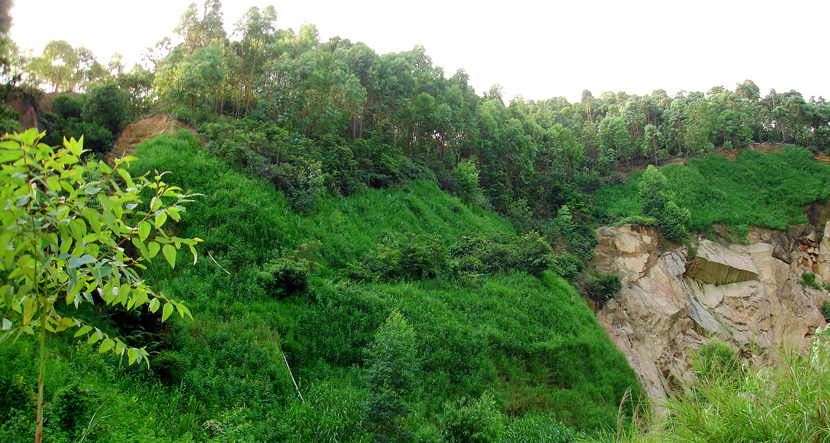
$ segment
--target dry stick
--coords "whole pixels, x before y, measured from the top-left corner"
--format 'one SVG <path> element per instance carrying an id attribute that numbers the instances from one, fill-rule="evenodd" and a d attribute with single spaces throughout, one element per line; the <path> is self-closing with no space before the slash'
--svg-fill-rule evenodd
<path id="1" fill-rule="evenodd" d="M 288 363 L 284 353 L 281 352 L 282 355 L 287 368 L 288 368 L 291 378 L 299 397 L 304 404 L 304 399 L 293 376 L 293 374 Z"/>
<path id="2" fill-rule="evenodd" d="M 208 251 L 208 254 L 212 261 L 221 269 L 229 275 L 232 274 L 228 271 L 217 262 L 212 256 L 210 251 Z"/>

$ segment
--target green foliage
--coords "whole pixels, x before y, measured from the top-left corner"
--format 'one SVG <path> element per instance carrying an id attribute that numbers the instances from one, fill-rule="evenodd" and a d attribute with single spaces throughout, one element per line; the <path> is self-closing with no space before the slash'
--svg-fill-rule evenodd
<path id="1" fill-rule="evenodd" d="M 266 263 L 258 274 L 261 283 L 264 289 L 270 294 L 279 298 L 307 292 L 310 269 L 309 263 L 304 259 L 279 258 Z"/>
<path id="2" fill-rule="evenodd" d="M 129 102 L 126 94 L 115 83 L 109 83 L 97 86 L 89 89 L 84 100 L 81 115 L 84 121 L 104 128 L 113 134 L 118 134 L 124 127 L 129 117 Z"/>
<path id="3" fill-rule="evenodd" d="M 365 377 L 370 390 L 365 404 L 367 421 L 371 427 L 388 438 L 401 434 L 399 419 L 409 412 L 407 398 L 414 388 L 417 368 L 416 363 L 416 333 L 399 311 L 393 311 L 376 333 L 374 340 L 366 350 L 366 368 Z"/>
<path id="4" fill-rule="evenodd" d="M 552 416 L 538 415 L 529 414 L 524 416 L 512 418 L 506 426 L 505 431 L 498 441 L 505 443 L 521 442 L 524 443 L 570 443 L 578 440 L 575 433 Z"/>
<path id="5" fill-rule="evenodd" d="M 405 233 L 391 238 L 388 235 L 378 247 L 377 253 L 370 256 L 361 263 L 352 263 L 348 269 L 348 276 L 360 280 L 375 280 L 424 279 L 436 277 L 440 271 L 439 267 L 443 266 L 446 258 L 446 251 L 438 237 L 422 234 Z"/>
<path id="6" fill-rule="evenodd" d="M 819 290 L 819 291 L 823 290 L 822 286 L 816 281 L 816 274 L 809 272 L 802 272 L 802 278 L 800 282 L 803 286 L 807 286 L 812 287 Z"/>
<path id="7" fill-rule="evenodd" d="M 582 257 L 587 263 L 593 256 L 593 252 L 597 244 L 596 235 L 592 229 L 587 216 L 580 211 L 572 211 L 568 205 L 564 205 L 559 208 L 556 217 L 543 227 L 543 231 L 547 240 L 554 246 L 560 241 L 564 246 L 564 250 L 575 256 Z"/>
<path id="8" fill-rule="evenodd" d="M 677 441 L 793 441 L 798 442 L 823 441 L 830 437 L 822 411 L 830 405 L 827 389 L 828 367 L 819 363 L 827 349 L 820 345 L 827 342 L 827 337 L 820 329 L 815 336 L 816 345 L 810 356 L 783 355 L 779 364 L 768 367 L 754 368 L 742 377 L 718 377 L 696 385 L 696 398 L 684 397 L 669 404 L 672 413 L 672 440 Z"/>
<path id="9" fill-rule="evenodd" d="M 738 357 L 729 345 L 712 338 L 700 348 L 695 364 L 695 369 L 701 380 L 708 381 L 718 378 L 732 378 L 737 376 L 740 368 L 740 362 Z"/>
<path id="10" fill-rule="evenodd" d="M 636 380 L 621 354 L 615 350 L 588 307 L 565 281 L 546 271 L 553 259 L 549 245 L 538 234 L 514 235 L 505 220 L 441 192 L 434 182 L 418 181 L 384 190 L 369 188 L 345 198 L 323 195 L 317 213 L 297 214 L 284 194 L 263 178 L 251 178 L 204 151 L 186 130 L 175 137 L 164 135 L 141 145 L 136 152 L 142 159 L 131 164 L 134 175 L 164 167 L 178 186 L 206 190 L 205 195 L 190 204 L 174 234 L 183 238 L 204 232 L 203 250 L 213 258 L 172 272 L 162 263 L 151 262 L 142 277 L 172 297 L 189 299 L 196 314 L 193 322 L 176 322 L 153 333 L 154 373 L 128 373 L 145 381 L 139 387 L 107 381 L 95 382 L 118 398 L 111 414 L 102 412 L 102 428 L 119 441 L 132 441 L 125 429 L 132 425 L 156 441 L 205 441 L 222 437 L 201 426 L 207 422 L 238 431 L 237 439 L 252 437 L 257 441 L 372 441 L 365 408 L 370 391 L 365 380 L 365 353 L 385 319 L 396 309 L 415 332 L 416 373 L 406 403 L 411 413 L 398 420 L 401 438 L 429 438 L 444 432 L 439 424 L 444 404 L 493 392 L 499 408 L 512 415 L 549 414 L 576 428 L 594 428 L 616 420 L 604 405 L 617 402 Z M 338 279 L 347 264 L 376 255 L 387 236 L 389 249 L 420 249 L 429 260 L 431 247 L 445 251 L 434 279 L 359 283 Z M 289 285 L 276 282 L 275 274 L 293 278 L 292 265 L 308 263 L 305 297 L 280 297 Z M 485 270 L 473 278 L 450 278 L 451 251 L 458 249 L 457 258 L 477 257 Z M 285 354 L 307 403 L 299 401 L 281 355 Z M 133 414 L 157 419 L 158 432 L 134 420 Z M 68 361 L 79 361 L 79 351 L 66 351 Z M 90 411 L 101 406 L 94 393 Z M 97 365 L 88 370 L 96 374 L 103 372 Z M 520 266 L 541 276 L 530 276 Z M 103 332 L 119 330 L 113 324 Z"/>
<path id="11" fill-rule="evenodd" d="M 603 304 L 615 296 L 621 290 L 621 283 L 618 274 L 601 274 L 593 270 L 589 275 L 584 276 L 581 285 L 583 293 L 598 303 Z"/>
<path id="12" fill-rule="evenodd" d="M 539 234 L 532 232 L 523 236 L 505 234 L 489 236 L 483 235 L 462 237 L 460 241 L 451 246 L 449 256 L 449 268 L 454 275 L 502 272 L 512 270 L 519 270 L 534 274 L 550 269 L 552 262 L 551 247 Z"/>
<path id="13" fill-rule="evenodd" d="M 496 408 L 496 403 L 491 393 L 485 393 L 477 399 L 471 400 L 463 398 L 457 401 L 444 404 L 443 411 L 440 421 L 444 431 L 445 440 L 449 443 L 486 443 L 497 442 L 504 432 L 504 418 Z"/>
<path id="14" fill-rule="evenodd" d="M 457 194 L 463 201 L 470 202 L 477 202 L 482 196 L 482 192 L 479 186 L 479 170 L 475 163 L 475 159 L 464 159 L 459 162 L 453 170 L 452 175 Z"/>
<path id="15" fill-rule="evenodd" d="M 572 284 L 576 284 L 579 277 L 585 269 L 585 265 L 583 261 L 571 255 L 566 254 L 562 255 L 553 255 L 551 258 L 551 267 L 558 275 Z"/>
<path id="16" fill-rule="evenodd" d="M 689 229 L 707 232 L 713 223 L 742 229 L 747 225 L 783 230 L 791 224 L 808 223 L 802 208 L 811 203 L 827 199 L 830 195 L 830 167 L 817 162 L 807 149 L 785 146 L 781 152 L 765 153 L 749 150 L 742 150 L 733 161 L 715 155 L 689 160 L 688 166 L 672 164 L 661 169 L 679 206 L 690 209 L 691 215 Z M 601 222 L 610 223 L 620 218 L 641 212 L 634 198 L 643 175 L 638 173 L 632 173 L 627 183 L 599 189 L 593 198 Z"/>
<path id="17" fill-rule="evenodd" d="M 830 323 L 830 300 L 824 300 L 820 306 L 819 310 L 825 319 L 826 322 Z"/>
<path id="18" fill-rule="evenodd" d="M 664 175 L 654 166 L 649 165 L 639 183 L 639 196 L 642 201 L 643 213 L 648 217 L 652 217 L 656 219 L 666 238 L 674 240 L 681 240 L 688 237 L 688 231 L 687 227 L 690 221 L 691 215 L 689 210 L 678 206 L 675 202 L 675 195 L 669 188 L 668 181 Z"/>
<path id="19" fill-rule="evenodd" d="M 133 347 L 57 307 L 63 301 L 77 310 L 81 304 L 95 304 L 95 297 L 109 306 L 119 306 L 131 310 L 147 305 L 152 314 L 162 307 L 162 322 L 177 310 L 182 317 L 191 315 L 189 309 L 182 303 L 153 292 L 136 272 L 161 251 L 172 269 L 178 250 L 186 244 L 196 260 L 195 246 L 201 239 L 172 237 L 163 228 L 168 218 L 179 222 L 184 203 L 191 202 L 192 194 L 163 182 L 157 172 L 151 181 L 146 175 L 134 179 L 121 165 L 135 158 L 128 157 L 117 161 L 114 169 L 102 161 L 85 164 L 79 160 L 84 153 L 82 139 L 65 141 L 63 148 L 55 149 L 38 141 L 44 136 L 33 129 L 23 134 L 11 134 L 1 144 L 0 198 L 6 201 L 0 242 L 5 253 L 0 262 L 2 279 L 0 306 L 3 333 L 0 342 L 21 334 L 38 335 L 40 352 L 36 431 L 35 440 L 41 441 L 43 421 L 43 396 L 47 333 L 57 334 L 71 328 L 76 330 L 74 337 L 85 337 L 90 345 L 100 341 L 99 353 L 111 352 L 133 364 L 149 358 L 146 349 Z M 128 242 L 137 249 L 138 258 L 127 255 L 123 246 Z M 140 208 L 142 191 L 151 196 L 147 209 Z M 79 412 L 78 405 L 70 403 L 64 410 Z M 60 423 L 76 422 L 78 416 Z"/>

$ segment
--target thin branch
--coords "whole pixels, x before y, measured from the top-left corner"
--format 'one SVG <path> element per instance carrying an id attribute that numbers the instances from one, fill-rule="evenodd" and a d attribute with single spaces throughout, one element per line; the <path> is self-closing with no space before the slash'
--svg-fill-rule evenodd
<path id="1" fill-rule="evenodd" d="M 227 274 L 229 275 L 232 274 L 228 271 L 217 262 L 212 256 L 210 251 L 208 251 L 208 255 L 215 264 Z"/>

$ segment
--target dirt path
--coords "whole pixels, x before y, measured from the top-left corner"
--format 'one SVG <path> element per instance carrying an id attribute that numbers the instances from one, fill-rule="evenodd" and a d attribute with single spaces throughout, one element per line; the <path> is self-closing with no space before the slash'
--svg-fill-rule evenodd
<path id="1" fill-rule="evenodd" d="M 196 131 L 186 126 L 182 123 L 166 115 L 158 115 L 160 116 L 149 117 L 127 126 L 122 132 L 111 151 L 105 156 L 105 160 L 112 165 L 116 159 L 129 155 L 132 155 L 138 145 L 145 140 L 164 133 L 171 134 L 175 134 L 181 129 L 187 129 L 198 137 Z"/>

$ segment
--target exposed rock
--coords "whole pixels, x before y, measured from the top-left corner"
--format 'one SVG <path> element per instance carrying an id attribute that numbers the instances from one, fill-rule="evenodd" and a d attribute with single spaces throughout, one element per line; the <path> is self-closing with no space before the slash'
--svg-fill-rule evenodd
<path id="1" fill-rule="evenodd" d="M 711 336 L 729 344 L 744 356 L 764 354 L 758 352 L 784 345 L 800 350 L 809 345 L 813 331 L 825 322 L 817 308 L 828 292 L 803 287 L 799 282 L 803 273 L 818 265 L 820 278 L 825 282 L 830 276 L 830 228 L 812 229 L 808 226 L 798 226 L 788 233 L 752 228 L 747 238 L 749 245 L 697 239 L 697 254 L 690 259 L 686 248 L 667 243 L 652 229 L 626 225 L 615 228 L 599 228 L 597 232 L 599 242 L 593 265 L 602 272 L 615 272 L 621 275 L 622 289 L 617 296 L 600 308 L 597 316 L 640 377 L 647 394 L 654 400 L 664 399 L 667 393 L 687 382 L 694 354 Z M 818 245 L 816 253 L 806 252 L 811 242 Z"/>
<path id="2" fill-rule="evenodd" d="M 722 245 L 708 240 L 702 240 L 699 245 L 696 256 L 692 259 L 687 273 L 689 277 L 702 282 L 719 285 L 758 279 L 758 271 L 751 259 L 747 256 Z"/>

